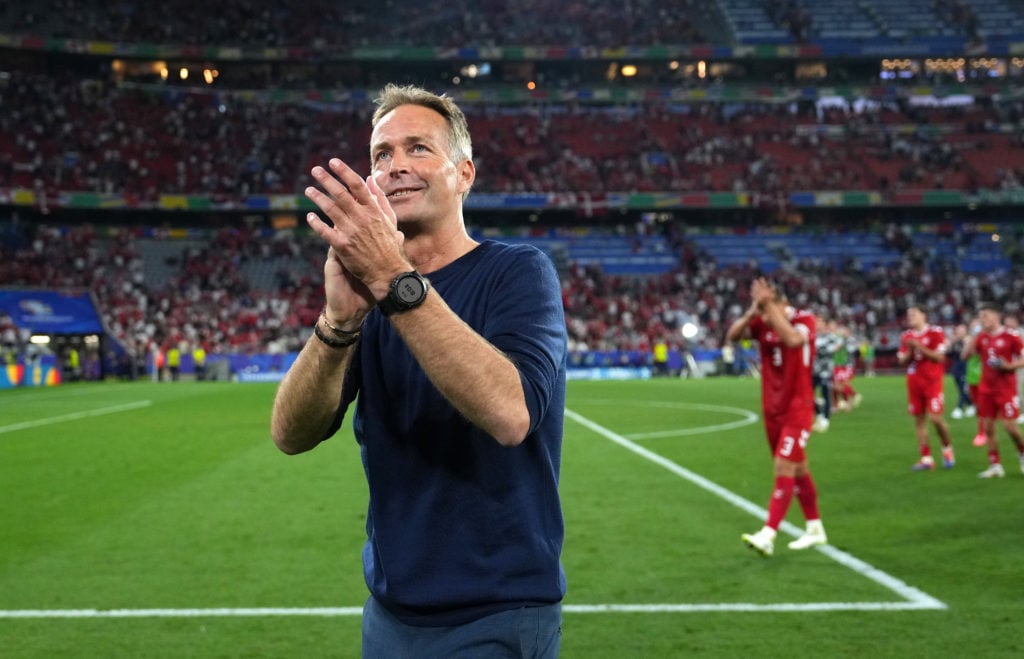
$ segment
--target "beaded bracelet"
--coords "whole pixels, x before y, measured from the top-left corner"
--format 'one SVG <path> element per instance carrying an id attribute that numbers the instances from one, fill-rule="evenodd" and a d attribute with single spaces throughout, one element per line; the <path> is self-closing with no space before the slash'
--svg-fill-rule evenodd
<path id="1" fill-rule="evenodd" d="M 360 336 L 360 332 L 348 333 L 353 335 L 351 337 L 345 340 L 341 340 L 330 337 L 323 333 L 319 326 L 319 322 L 314 325 L 314 335 L 322 342 L 331 348 L 335 349 L 339 349 L 351 346 L 359 340 Z"/>

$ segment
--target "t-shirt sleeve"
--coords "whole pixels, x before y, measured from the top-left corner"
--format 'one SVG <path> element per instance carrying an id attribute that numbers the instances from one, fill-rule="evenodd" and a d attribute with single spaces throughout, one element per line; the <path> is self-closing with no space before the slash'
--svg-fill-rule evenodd
<path id="1" fill-rule="evenodd" d="M 482 335 L 509 358 L 518 368 L 530 417 L 530 432 L 534 431 L 545 415 L 557 386 L 561 386 L 567 354 L 567 337 L 560 283 L 554 265 L 544 253 L 531 246 L 523 246 L 511 251 L 513 257 L 495 280 L 495 287 L 490 293 L 487 318 Z"/>

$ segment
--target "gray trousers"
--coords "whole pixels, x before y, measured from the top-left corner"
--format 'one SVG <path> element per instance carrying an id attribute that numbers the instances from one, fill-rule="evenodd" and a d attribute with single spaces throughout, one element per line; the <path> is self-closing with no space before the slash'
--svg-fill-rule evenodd
<path id="1" fill-rule="evenodd" d="M 448 627 L 423 627 L 408 625 L 396 619 L 371 596 L 365 604 L 362 619 L 362 658 L 367 659 L 505 659 L 557 659 L 560 650 L 561 630 L 561 604 L 534 607 L 525 607 L 490 615 L 463 625 Z"/>

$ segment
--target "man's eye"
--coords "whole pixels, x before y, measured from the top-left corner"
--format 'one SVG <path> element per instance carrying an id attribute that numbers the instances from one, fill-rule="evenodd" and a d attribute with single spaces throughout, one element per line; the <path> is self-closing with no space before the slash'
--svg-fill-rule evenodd
<path id="1" fill-rule="evenodd" d="M 390 153 L 383 151 L 379 152 L 375 155 L 375 161 L 385 160 L 390 157 Z"/>

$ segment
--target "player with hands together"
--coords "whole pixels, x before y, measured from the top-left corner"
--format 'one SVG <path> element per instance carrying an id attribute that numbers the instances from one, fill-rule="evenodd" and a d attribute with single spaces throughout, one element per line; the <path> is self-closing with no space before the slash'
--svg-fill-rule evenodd
<path id="1" fill-rule="evenodd" d="M 816 485 L 811 475 L 806 450 L 814 417 L 814 400 L 811 367 L 814 359 L 816 320 L 812 314 L 793 308 L 781 290 L 763 278 L 753 279 L 750 289 L 751 304 L 747 311 L 730 325 L 725 340 L 732 342 L 746 337 L 757 341 L 761 358 L 762 410 L 768 444 L 773 456 L 775 482 L 764 526 L 757 532 L 741 535 L 741 540 L 764 557 L 772 556 L 779 526 L 785 518 L 793 498 L 797 498 L 806 520 L 805 533 L 788 544 L 789 549 L 802 550 L 826 543 L 827 539 L 818 508 Z"/>

